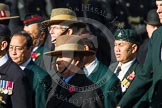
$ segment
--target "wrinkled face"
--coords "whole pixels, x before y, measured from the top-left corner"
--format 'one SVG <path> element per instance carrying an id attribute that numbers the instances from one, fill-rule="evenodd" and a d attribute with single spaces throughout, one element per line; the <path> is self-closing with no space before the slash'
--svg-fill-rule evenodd
<path id="1" fill-rule="evenodd" d="M 32 48 L 27 49 L 26 45 L 26 41 L 25 37 L 20 36 L 16 35 L 18 36 L 13 36 L 10 43 L 9 48 L 9 55 L 14 62 L 20 65 L 21 64 L 25 62 L 25 61 L 29 59 L 31 54 Z"/>
<path id="2" fill-rule="evenodd" d="M 157 8 L 157 12 L 159 16 L 160 21 L 162 24 L 162 1 L 156 1 Z"/>
<path id="3" fill-rule="evenodd" d="M 31 24 L 27 26 L 24 26 L 24 32 L 25 30 L 28 34 L 29 33 L 33 40 L 33 45 L 37 46 L 39 44 L 40 36 L 41 38 L 40 34 L 41 35 L 39 28 L 38 23 L 33 23 L 35 24 Z"/>
<path id="4" fill-rule="evenodd" d="M 131 60 L 132 56 L 133 52 L 134 54 L 133 46 L 130 42 L 119 40 L 115 40 L 114 51 L 116 58 L 118 62 L 125 63 Z"/>
<path id="5" fill-rule="evenodd" d="M 147 23 L 146 28 L 149 38 L 151 38 L 152 34 L 157 28 L 158 27 L 154 26 L 148 24 Z"/>
<path id="6" fill-rule="evenodd" d="M 64 54 L 66 55 L 61 55 L 57 57 L 56 61 L 56 65 L 57 71 L 61 73 L 64 77 L 67 77 L 72 74 L 75 73 L 76 70 L 74 69 L 77 69 L 78 61 L 74 58 L 72 54 Z"/>
<path id="7" fill-rule="evenodd" d="M 68 27 L 67 26 L 55 25 L 51 25 L 48 29 L 51 36 L 51 42 L 55 44 L 56 42 L 57 37 L 61 35 L 65 32 Z"/>

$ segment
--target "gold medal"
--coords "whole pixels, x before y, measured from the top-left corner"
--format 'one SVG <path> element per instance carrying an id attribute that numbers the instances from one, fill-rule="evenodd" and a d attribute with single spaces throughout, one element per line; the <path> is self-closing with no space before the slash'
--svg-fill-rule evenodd
<path id="1" fill-rule="evenodd" d="M 5 93 L 3 94 L 7 94 L 8 92 L 8 90 L 6 88 L 3 92 Z"/>
<path id="2" fill-rule="evenodd" d="M 12 93 L 12 89 L 8 89 L 8 95 L 11 95 Z"/>

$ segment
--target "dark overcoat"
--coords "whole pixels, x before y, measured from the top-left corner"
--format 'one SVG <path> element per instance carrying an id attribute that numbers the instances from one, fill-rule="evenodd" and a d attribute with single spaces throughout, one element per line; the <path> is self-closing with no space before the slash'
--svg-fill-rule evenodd
<path id="1" fill-rule="evenodd" d="M 66 83 L 65 85 L 64 82 L 62 82 L 58 81 L 58 85 L 55 85 L 54 89 L 52 89 L 50 94 L 49 94 L 46 106 L 46 108 L 66 108 L 64 107 L 71 108 L 101 108 L 105 107 L 103 105 L 104 100 L 103 99 L 103 95 L 101 89 L 97 88 L 85 75 L 86 74 L 80 73 L 76 73 L 69 82 L 69 87 L 65 88 L 63 87 L 66 87 Z M 90 89 L 86 89 L 89 87 L 90 87 Z"/>
<path id="2" fill-rule="evenodd" d="M 31 60 L 24 70 L 26 73 L 29 79 L 32 89 L 33 103 L 35 104 L 33 104 L 34 106 L 32 107 L 37 108 L 43 108 L 45 107 L 45 103 L 49 92 L 50 91 L 51 83 L 51 78 L 49 74 L 38 66 L 32 61 Z"/>

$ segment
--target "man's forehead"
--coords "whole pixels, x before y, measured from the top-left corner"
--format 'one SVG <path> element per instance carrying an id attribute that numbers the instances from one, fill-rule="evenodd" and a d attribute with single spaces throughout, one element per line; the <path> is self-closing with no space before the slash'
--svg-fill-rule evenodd
<path id="1" fill-rule="evenodd" d="M 24 43 L 26 42 L 26 38 L 20 35 L 14 35 L 11 39 L 11 43 L 12 41 L 15 45 L 16 44 L 15 41 L 17 42 Z"/>
<path id="2" fill-rule="evenodd" d="M 120 43 L 125 44 L 132 44 L 130 42 L 123 40 L 115 40 L 116 45 L 117 44 L 122 44 Z"/>
<path id="3" fill-rule="evenodd" d="M 157 6 L 162 5 L 162 1 L 156 1 L 156 4 Z"/>

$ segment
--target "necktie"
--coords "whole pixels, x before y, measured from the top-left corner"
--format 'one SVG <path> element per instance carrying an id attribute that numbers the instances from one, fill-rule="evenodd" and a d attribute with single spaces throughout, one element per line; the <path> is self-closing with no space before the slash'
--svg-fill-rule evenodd
<path id="1" fill-rule="evenodd" d="M 118 76 L 120 71 L 121 71 L 121 67 L 119 65 L 118 67 L 115 74 L 117 75 L 115 76 Z"/>

